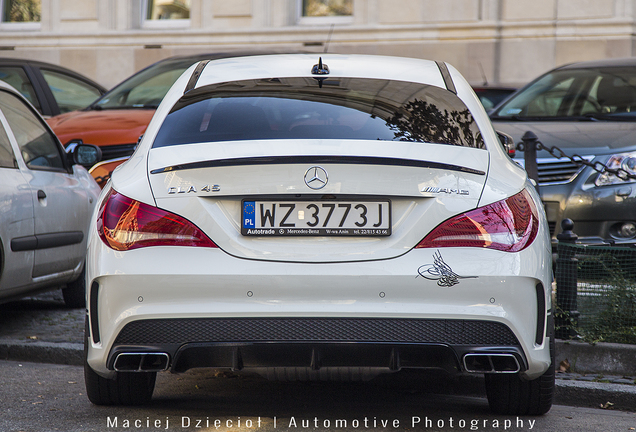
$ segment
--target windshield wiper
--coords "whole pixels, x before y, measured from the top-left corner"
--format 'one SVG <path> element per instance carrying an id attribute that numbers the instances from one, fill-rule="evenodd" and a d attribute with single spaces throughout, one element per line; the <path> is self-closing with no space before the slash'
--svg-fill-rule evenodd
<path id="1" fill-rule="evenodd" d="M 549 117 L 545 116 L 521 116 L 515 115 L 513 116 L 490 116 L 491 120 L 503 120 L 523 122 L 526 121 L 548 121 L 546 122 L 555 121 L 571 121 L 580 120 L 580 117 L 562 116 L 553 116 Z"/>
<path id="2" fill-rule="evenodd" d="M 636 112 L 631 113 L 589 113 L 579 116 L 554 116 L 550 117 L 536 116 L 520 116 L 516 115 L 512 116 L 491 116 L 490 120 L 511 121 L 521 122 L 528 121 L 543 121 L 547 122 L 564 121 L 569 121 L 573 122 L 578 121 L 611 121 L 632 122 L 636 122 Z"/>
<path id="3" fill-rule="evenodd" d="M 588 113 L 582 116 L 583 118 L 588 119 L 592 121 L 615 121 L 632 122 L 636 121 L 636 113 L 605 113 L 607 114 L 599 113 Z"/>

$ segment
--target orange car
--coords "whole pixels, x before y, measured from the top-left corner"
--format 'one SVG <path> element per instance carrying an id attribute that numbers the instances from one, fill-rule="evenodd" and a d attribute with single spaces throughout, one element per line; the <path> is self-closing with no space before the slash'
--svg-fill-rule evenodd
<path id="1" fill-rule="evenodd" d="M 200 60 L 224 58 L 254 54 L 255 53 L 214 53 L 169 58 L 158 62 L 138 72 L 109 91 L 85 109 L 62 114 L 51 118 L 47 121 L 65 147 L 75 142 L 98 145 L 101 149 L 103 162 L 90 171 L 102 188 L 106 183 L 112 170 L 125 161 L 133 152 L 140 137 L 144 132 L 161 100 L 178 77 L 189 67 Z"/>
<path id="2" fill-rule="evenodd" d="M 101 188 L 104 188 L 110 177 L 115 168 L 117 168 L 121 164 L 130 158 L 126 156 L 126 157 L 117 158 L 103 161 L 96 164 L 88 170 L 89 172 Z"/>

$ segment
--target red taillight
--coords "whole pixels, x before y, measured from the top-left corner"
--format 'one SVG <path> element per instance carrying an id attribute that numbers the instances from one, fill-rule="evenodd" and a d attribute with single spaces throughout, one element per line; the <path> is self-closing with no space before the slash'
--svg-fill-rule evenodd
<path id="1" fill-rule="evenodd" d="M 201 230 L 188 220 L 174 214 L 129 198 L 112 190 L 106 199 L 100 211 L 97 223 L 99 235 L 104 243 L 115 250 L 122 251 L 144 247 L 165 245 L 178 246 L 217 247 Z"/>
<path id="2" fill-rule="evenodd" d="M 444 222 L 437 227 L 418 244 L 415 248 L 464 247 L 481 247 L 510 252 L 518 252 L 530 245 L 536 237 L 539 223 L 538 214 L 532 199 L 527 191 L 523 191 L 507 199 L 476 209 L 455 217 Z"/>

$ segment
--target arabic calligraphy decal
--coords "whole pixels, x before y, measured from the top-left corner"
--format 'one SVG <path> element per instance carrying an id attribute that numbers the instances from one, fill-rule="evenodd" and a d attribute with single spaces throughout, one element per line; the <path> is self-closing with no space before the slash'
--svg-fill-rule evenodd
<path id="1" fill-rule="evenodd" d="M 438 250 L 433 254 L 434 264 L 427 264 L 423 265 L 418 268 L 418 277 L 420 276 L 429 280 L 436 280 L 439 287 L 451 287 L 458 284 L 460 279 L 474 278 L 476 277 L 471 277 L 461 276 L 455 273 L 448 264 L 445 263 L 440 252 Z"/>

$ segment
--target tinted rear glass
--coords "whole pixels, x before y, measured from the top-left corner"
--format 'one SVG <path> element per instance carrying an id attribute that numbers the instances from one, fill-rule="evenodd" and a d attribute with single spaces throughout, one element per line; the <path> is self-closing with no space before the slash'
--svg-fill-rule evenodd
<path id="1" fill-rule="evenodd" d="M 166 118 L 155 139 L 153 147 L 206 142 L 281 139 L 342 139 L 427 142 L 481 148 L 485 148 L 479 130 L 470 112 L 458 97 L 445 89 L 408 82 L 366 79 L 332 78 L 321 81 L 313 78 L 282 78 L 277 79 L 237 81 L 202 87 L 188 93 L 173 108 Z"/>

